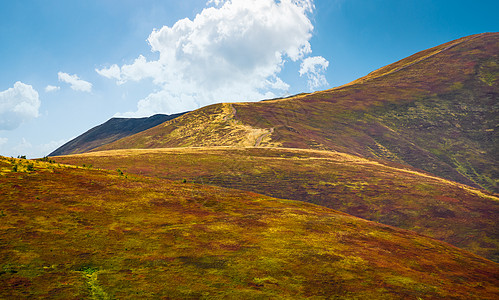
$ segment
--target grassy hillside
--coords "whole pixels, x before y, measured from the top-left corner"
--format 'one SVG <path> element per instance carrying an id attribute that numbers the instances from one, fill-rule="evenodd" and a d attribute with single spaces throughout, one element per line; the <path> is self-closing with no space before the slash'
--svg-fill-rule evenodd
<path id="1" fill-rule="evenodd" d="M 423 298 L 494 299 L 499 292 L 499 265 L 452 246 L 415 233 L 367 221 L 316 205 L 267 197 L 249 192 L 128 175 L 117 171 L 104 171 L 22 160 L 0 158 L 0 283 L 0 297 L 9 299 L 38 298 L 79 299 L 224 298 L 237 299 L 304 298 L 324 299 L 328 298 L 413 299 Z"/>
<path id="2" fill-rule="evenodd" d="M 409 165 L 455 181 L 497 192 L 499 171 L 496 156 L 499 151 L 497 144 L 497 127 L 499 112 L 499 33 L 488 33 L 463 38 L 419 53 L 376 71 L 350 84 L 334 89 L 282 99 L 250 103 L 218 104 L 199 109 L 174 120 L 95 150 L 200 146 L 257 146 L 336 150 L 365 157 L 378 158 Z"/>
<path id="3" fill-rule="evenodd" d="M 227 148 L 187 148 L 136 150 L 120 150 L 96 152 L 73 156 L 55 157 L 55 161 L 83 166 L 91 164 L 96 167 L 114 170 L 118 168 L 128 173 L 152 176 L 179 181 L 186 181 L 252 191 L 270 196 L 309 202 L 341 211 L 363 218 L 414 231 L 433 237 L 499 262 L 499 198 L 493 195 L 394 164 L 387 164 L 350 155 L 334 152 L 293 149 L 251 148 Z"/>

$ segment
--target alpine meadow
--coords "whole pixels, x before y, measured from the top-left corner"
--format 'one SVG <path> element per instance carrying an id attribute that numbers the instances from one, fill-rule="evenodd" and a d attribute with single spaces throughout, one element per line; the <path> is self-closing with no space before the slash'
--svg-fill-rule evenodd
<path id="1" fill-rule="evenodd" d="M 149 79 L 152 93 L 139 101 L 136 113 L 117 114 L 101 125 L 86 128 L 40 158 L 0 155 L 0 299 L 467 299 L 499 299 L 499 32 L 487 32 L 469 35 L 423 50 L 373 71 L 349 83 L 326 89 L 325 71 L 329 63 L 323 56 L 312 56 L 312 22 L 315 10 L 326 6 L 310 0 L 250 1 L 254 11 L 268 2 L 269 12 L 259 11 L 262 20 L 240 13 L 250 6 L 239 0 L 213 1 L 202 1 L 207 9 L 170 27 L 154 29 L 147 40 L 156 57 L 140 55 L 132 64 L 95 66 L 96 76 L 114 80 L 124 100 L 144 78 Z M 300 66 L 300 76 L 314 89 L 273 98 L 274 92 L 287 86 L 287 77 L 279 72 L 292 62 Z M 71 90 L 102 100 L 103 81 L 87 82 L 75 75 L 59 72 L 59 84 L 71 84 Z M 26 114 L 16 123 L 6 117 L 7 98 L 18 88 L 26 89 L 14 97 L 29 96 L 38 101 L 39 93 L 20 82 L 0 96 L 0 125 L 26 126 Z M 220 51 L 245 67 L 232 70 L 214 56 L 211 66 L 186 41 L 193 38 L 208 51 Z M 238 25 L 241 39 L 217 49 L 213 43 L 234 33 L 230 31 L 208 31 L 207 26 L 225 16 L 228 27 Z M 179 95 L 180 103 L 197 103 L 197 107 L 184 106 L 185 110 L 167 110 L 163 104 Z M 267 30 L 264 23 L 271 16 L 276 20 L 293 17 L 292 25 L 301 24 L 296 30 L 284 21 Z M 252 74 L 251 62 L 274 61 L 274 65 L 257 66 L 266 76 Z M 267 39 L 258 49 L 275 49 L 270 55 L 249 46 L 262 35 Z M 39 95 L 62 92 L 59 86 L 52 86 Z M 256 95 L 257 99 L 232 98 L 225 102 L 225 96 Z M 332 1 L 326 5 L 339 9 L 346 1 Z M 184 13 L 192 1 L 174 6 Z M 26 101 L 11 109 L 17 113 L 28 105 Z M 50 114 L 38 109 L 29 118 Z M 184 60 L 194 56 L 195 68 Z M 285 51 L 279 48 L 281 39 L 287 42 Z M 229 85 L 233 90 L 216 98 Z M 230 71 L 234 74 L 224 79 L 222 75 Z M 176 13 L 158 9 L 155 13 Z"/>

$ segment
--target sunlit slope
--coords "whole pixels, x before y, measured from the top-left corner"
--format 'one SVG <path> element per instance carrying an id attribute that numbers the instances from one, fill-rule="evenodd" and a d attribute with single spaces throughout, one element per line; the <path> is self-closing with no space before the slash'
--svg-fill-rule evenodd
<path id="1" fill-rule="evenodd" d="M 114 150 L 71 156 L 55 157 L 55 161 L 82 166 L 87 165 L 114 170 L 118 168 L 128 173 L 152 176 L 179 181 L 186 180 L 204 184 L 241 189 L 281 198 L 304 201 L 343 211 L 356 216 L 394 226 L 415 231 L 447 242 L 499 262 L 499 197 L 487 193 L 394 164 L 388 165 L 379 162 L 337 152 L 276 148 L 171 148 L 169 149 Z"/>
<path id="2" fill-rule="evenodd" d="M 247 192 L 128 175 L 117 172 L 102 171 L 1 158 L 0 163 L 0 210 L 1 214 L 0 281 L 0 298 L 118 299 L 157 298 L 183 299 L 190 298 L 228 298 L 235 299 L 320 297 L 413 299 L 420 298 L 493 299 L 499 292 L 499 265 L 444 243 L 410 232 L 363 220 L 322 207 L 300 202 L 281 200 Z"/>
<path id="3" fill-rule="evenodd" d="M 249 146 L 284 147 L 334 150 L 369 157 L 379 158 L 410 165 L 452 180 L 497 192 L 498 169 L 497 158 L 497 127 L 499 112 L 499 33 L 488 33 L 463 38 L 419 53 L 376 71 L 350 84 L 330 90 L 281 99 L 250 103 L 218 104 L 199 109 L 174 120 L 100 148 L 96 150 L 115 149 L 202 146 Z"/>

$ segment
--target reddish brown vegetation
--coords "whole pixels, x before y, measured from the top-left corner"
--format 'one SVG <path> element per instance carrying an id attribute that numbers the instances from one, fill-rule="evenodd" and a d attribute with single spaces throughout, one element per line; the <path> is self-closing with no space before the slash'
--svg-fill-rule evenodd
<path id="1" fill-rule="evenodd" d="M 12 165 L 25 162 L 0 159 L 0 193 L 1 227 L 0 268 L 1 298 L 119 299 L 154 298 L 272 298 L 285 297 L 401 298 L 428 298 L 493 299 L 499 291 L 499 266 L 494 263 L 444 243 L 407 231 L 359 219 L 336 211 L 306 203 L 276 199 L 248 192 L 134 176 L 126 176 L 113 172 L 36 163 L 32 172 L 10 172 Z"/>
<path id="2" fill-rule="evenodd" d="M 146 175 L 180 181 L 184 179 L 202 184 L 215 185 L 252 191 L 275 197 L 304 201 L 335 209 L 363 218 L 414 231 L 439 239 L 498 262 L 499 236 L 496 229 L 499 225 L 499 198 L 467 187 L 393 164 L 389 165 L 374 161 L 334 152 L 291 149 L 247 148 L 239 149 L 229 148 L 128 150 L 90 153 L 79 156 L 55 157 L 56 161 L 78 165 L 91 164 L 98 168 L 119 169 L 129 173 Z"/>

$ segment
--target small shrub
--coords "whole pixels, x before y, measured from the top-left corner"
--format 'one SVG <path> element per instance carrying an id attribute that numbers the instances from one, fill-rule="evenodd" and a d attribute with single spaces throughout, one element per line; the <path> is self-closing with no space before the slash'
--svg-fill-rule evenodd
<path id="1" fill-rule="evenodd" d="M 89 266 L 83 266 L 85 267 L 81 267 L 78 271 L 82 272 L 88 275 L 92 275 L 94 273 L 99 271 L 99 269 L 95 267 Z"/>
<path id="2" fill-rule="evenodd" d="M 55 163 L 55 161 L 50 159 L 49 157 L 45 156 L 45 157 L 37 159 L 39 161 L 47 162 L 50 163 Z"/>

